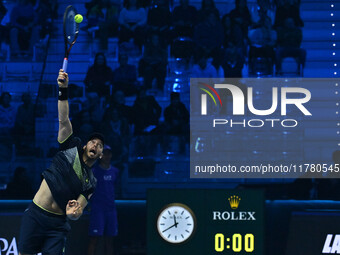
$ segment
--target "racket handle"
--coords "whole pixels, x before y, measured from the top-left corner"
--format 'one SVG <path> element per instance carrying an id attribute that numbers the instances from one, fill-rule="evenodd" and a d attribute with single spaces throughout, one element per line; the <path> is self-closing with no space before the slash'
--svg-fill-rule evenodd
<path id="1" fill-rule="evenodd" d="M 67 72 L 68 60 L 67 58 L 64 58 L 62 70 L 63 68 L 64 72 Z"/>
<path id="2" fill-rule="evenodd" d="M 64 72 L 67 72 L 68 59 L 66 58 L 64 58 L 63 64 L 62 68 Z M 58 81 L 63 83 L 64 81 L 65 83 L 65 79 L 59 79 Z"/>

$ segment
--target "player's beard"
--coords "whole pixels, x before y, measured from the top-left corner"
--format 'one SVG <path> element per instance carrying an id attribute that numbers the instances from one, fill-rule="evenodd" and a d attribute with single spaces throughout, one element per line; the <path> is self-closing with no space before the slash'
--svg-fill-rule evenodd
<path id="1" fill-rule="evenodd" d="M 92 154 L 88 148 L 87 145 L 84 150 L 84 153 L 85 157 L 83 158 L 85 163 L 90 166 L 94 164 L 94 162 L 98 159 L 100 155 L 98 151 L 96 151 L 95 155 L 92 155 Z"/>

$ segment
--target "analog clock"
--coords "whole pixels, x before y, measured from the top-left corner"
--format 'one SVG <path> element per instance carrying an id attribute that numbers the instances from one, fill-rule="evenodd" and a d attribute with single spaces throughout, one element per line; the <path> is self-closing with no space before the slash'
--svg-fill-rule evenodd
<path id="1" fill-rule="evenodd" d="M 164 207 L 159 214 L 157 220 L 157 229 L 160 236 L 166 241 L 170 243 L 177 244 L 183 243 L 189 239 L 193 234 L 195 230 L 196 226 L 196 219 L 194 214 L 191 209 L 187 206 L 183 204 L 177 203 L 172 203 L 174 204 L 169 204 Z"/>

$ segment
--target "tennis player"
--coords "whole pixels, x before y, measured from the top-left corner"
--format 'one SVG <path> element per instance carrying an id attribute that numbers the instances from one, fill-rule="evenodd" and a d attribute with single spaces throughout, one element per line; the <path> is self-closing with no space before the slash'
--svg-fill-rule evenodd
<path id="1" fill-rule="evenodd" d="M 98 158 L 102 157 L 103 153 L 104 139 L 102 135 L 98 133 L 93 133 L 89 138 L 85 146 L 81 147 L 81 140 L 73 135 L 71 123 L 69 119 L 69 108 L 67 92 L 69 79 L 67 73 L 60 69 L 58 79 L 59 90 L 58 101 L 58 114 L 59 122 L 58 141 L 60 145 L 60 151 L 55 155 L 49 168 L 42 173 L 43 180 L 39 189 L 35 195 L 33 201 L 25 211 L 22 220 L 19 242 L 19 255 L 26 255 L 35 254 L 37 253 L 59 255 L 63 254 L 66 240 L 66 235 L 70 229 L 68 219 L 73 220 L 77 220 L 82 214 L 87 202 L 94 190 L 96 184 L 96 180 L 92 173 L 91 168 Z"/>

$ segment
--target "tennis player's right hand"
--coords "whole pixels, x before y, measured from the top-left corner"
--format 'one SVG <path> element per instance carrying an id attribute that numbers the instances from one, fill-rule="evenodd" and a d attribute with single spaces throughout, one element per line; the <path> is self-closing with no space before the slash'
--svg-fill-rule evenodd
<path id="1" fill-rule="evenodd" d="M 60 68 L 58 77 L 57 79 L 59 87 L 68 87 L 69 78 L 67 73 L 64 72 L 62 68 L 61 70 Z"/>
<path id="2" fill-rule="evenodd" d="M 78 201 L 74 200 L 70 200 L 67 205 L 66 208 L 66 214 L 69 219 L 73 220 L 77 220 L 82 215 L 83 211 L 81 207 L 81 206 Z"/>

